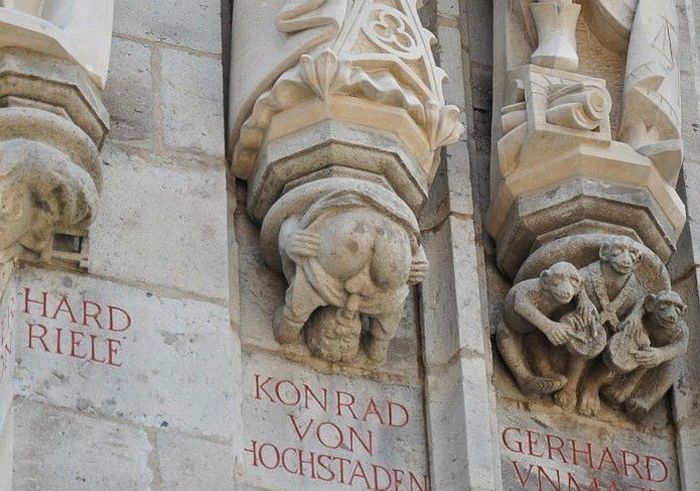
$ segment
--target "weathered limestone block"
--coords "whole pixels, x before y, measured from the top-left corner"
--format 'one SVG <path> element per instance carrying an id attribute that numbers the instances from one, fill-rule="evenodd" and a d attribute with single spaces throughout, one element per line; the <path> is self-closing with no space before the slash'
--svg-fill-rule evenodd
<path id="1" fill-rule="evenodd" d="M 515 283 L 505 300 L 503 321 L 496 330 L 496 340 L 504 362 L 525 394 L 553 394 L 554 401 L 565 409 L 594 417 L 601 410 L 600 397 L 634 415 L 649 412 L 679 378 L 689 330 L 681 318 L 686 305 L 672 289 L 665 266 L 686 223 L 685 207 L 675 190 L 683 158 L 680 117 L 677 17 L 674 2 L 597 0 L 585 3 L 583 13 L 592 32 L 627 58 L 622 97 L 612 98 L 605 79 L 577 73 L 579 57 L 575 35 L 580 7 L 569 1 L 519 1 L 520 8 L 509 8 L 513 2 L 504 0 L 495 4 L 499 67 L 506 85 L 495 84 L 494 148 L 491 171 L 491 204 L 487 226 L 497 243 L 497 264 Z M 615 130 L 610 117 L 617 104 L 621 107 L 621 125 Z M 517 44 L 518 33 L 532 45 Z"/>
<path id="2" fill-rule="evenodd" d="M 0 47 L 12 46 L 38 52 L 68 60 L 82 67 L 100 88 L 104 88 L 106 80 L 110 56 L 114 0 L 0 0 Z"/>
<path id="3" fill-rule="evenodd" d="M 302 329 L 312 353 L 331 362 L 354 363 L 363 358 L 371 363 L 384 362 L 388 345 L 397 330 L 410 285 L 420 282 L 428 268 L 415 215 L 425 200 L 437 168 L 437 148 L 455 141 L 461 133 L 458 108 L 445 104 L 441 86 L 446 75 L 435 64 L 430 46 L 435 37 L 421 26 L 415 0 L 401 0 L 390 5 L 376 0 L 309 2 L 260 2 L 245 0 L 234 5 L 234 49 L 232 65 L 231 144 L 233 174 L 249 182 L 247 212 L 262 224 L 261 241 L 267 263 L 284 274 L 290 286 L 274 321 L 275 338 L 285 345 L 302 339 Z M 237 46 L 236 39 L 245 35 L 245 42 Z"/>

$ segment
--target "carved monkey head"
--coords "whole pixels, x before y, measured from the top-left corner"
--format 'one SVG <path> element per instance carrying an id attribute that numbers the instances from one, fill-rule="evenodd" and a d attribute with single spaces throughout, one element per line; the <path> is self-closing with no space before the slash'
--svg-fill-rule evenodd
<path id="1" fill-rule="evenodd" d="M 680 296 L 676 293 L 670 290 L 666 290 L 655 294 L 651 294 L 646 297 L 644 306 L 646 311 L 652 315 L 654 320 L 654 324 L 660 327 L 669 329 L 677 325 L 687 307 Z"/>
<path id="2" fill-rule="evenodd" d="M 551 267 L 540 274 L 540 285 L 542 290 L 547 292 L 561 304 L 568 304 L 581 290 L 583 283 L 583 279 L 575 266 L 566 262 L 561 262 L 555 264 Z"/>
<path id="3" fill-rule="evenodd" d="M 613 240 L 605 243 L 601 247 L 599 254 L 601 261 L 609 263 L 616 272 L 622 275 L 626 275 L 630 274 L 636 269 L 640 262 L 641 256 L 641 251 L 637 248 L 624 241 L 617 241 Z"/>

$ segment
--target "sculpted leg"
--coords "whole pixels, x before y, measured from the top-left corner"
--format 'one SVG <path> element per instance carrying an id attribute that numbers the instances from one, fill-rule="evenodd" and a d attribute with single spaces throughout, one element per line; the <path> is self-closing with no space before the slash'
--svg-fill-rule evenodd
<path id="1" fill-rule="evenodd" d="M 544 377 L 539 377 L 534 375 L 529 368 L 523 354 L 523 336 L 510 330 L 507 326 L 505 322 L 501 322 L 498 327 L 496 333 L 496 342 L 502 357 L 507 367 L 509 368 L 522 392 L 526 394 L 548 394 L 556 391 L 560 389 L 562 384 L 557 380 Z"/>
<path id="2" fill-rule="evenodd" d="M 573 410 L 576 406 L 578 395 L 578 387 L 581 376 L 587 364 L 587 360 L 583 358 L 571 355 L 568 362 L 566 383 L 561 390 L 554 395 L 554 402 L 566 410 Z"/>
<path id="3" fill-rule="evenodd" d="M 389 344 L 399 327 L 402 314 L 402 309 L 387 313 L 372 316 L 370 320 L 370 330 L 369 335 L 366 340 L 365 348 L 368 356 L 373 362 L 380 363 L 386 360 Z"/>
<path id="4" fill-rule="evenodd" d="M 601 390 L 603 395 L 611 404 L 620 405 L 626 402 L 632 395 L 646 374 L 648 370 L 643 368 L 639 368 L 627 374 L 618 375 L 612 383 Z"/>
<path id="5" fill-rule="evenodd" d="M 630 413 L 637 414 L 642 414 L 651 410 L 664 396 L 671 388 L 679 376 L 680 372 L 683 368 L 679 360 L 672 360 L 649 370 L 644 378 L 642 378 L 632 396 L 624 406 Z"/>
<path id="6" fill-rule="evenodd" d="M 273 327 L 275 339 L 282 344 L 288 344 L 296 342 L 304 325 L 313 312 L 319 307 L 326 305 L 324 301 L 315 291 L 301 270 L 298 269 L 285 295 L 285 303 L 276 313 L 273 320 Z"/>
<path id="7" fill-rule="evenodd" d="M 567 381 L 566 376 L 556 371 L 552 365 L 551 350 L 551 345 L 541 333 L 532 333 L 527 339 L 533 354 L 533 364 L 539 375 L 551 379 L 557 380 L 563 387 Z"/>
<path id="8" fill-rule="evenodd" d="M 588 416 L 595 416 L 599 413 L 601 405 L 600 400 L 600 393 L 601 387 L 610 383 L 615 379 L 616 374 L 610 370 L 600 362 L 596 362 L 589 374 L 587 378 L 584 382 L 581 397 L 578 408 L 580 414 Z"/>

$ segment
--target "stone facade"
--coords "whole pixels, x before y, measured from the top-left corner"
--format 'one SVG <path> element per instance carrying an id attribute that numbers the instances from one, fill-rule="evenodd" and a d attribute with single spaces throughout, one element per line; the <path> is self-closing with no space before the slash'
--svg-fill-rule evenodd
<path id="1" fill-rule="evenodd" d="M 700 62 L 698 34 L 700 3 L 690 0 L 118 0 L 0 0 L 0 259 L 0 490 L 352 490 L 395 491 L 699 490 L 700 486 L 700 280 L 697 273 L 700 166 Z"/>

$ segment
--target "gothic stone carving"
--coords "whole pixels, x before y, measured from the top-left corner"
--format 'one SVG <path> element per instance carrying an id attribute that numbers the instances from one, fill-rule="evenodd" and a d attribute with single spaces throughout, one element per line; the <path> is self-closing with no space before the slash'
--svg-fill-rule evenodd
<path id="1" fill-rule="evenodd" d="M 245 52 L 233 54 L 231 133 L 233 174 L 249 181 L 247 212 L 262 224 L 261 242 L 268 265 L 283 272 L 290 286 L 274 321 L 275 338 L 284 345 L 304 339 L 312 354 L 332 362 L 351 363 L 369 362 L 381 363 L 396 332 L 410 285 L 420 282 L 428 269 L 415 216 L 425 199 L 438 165 L 437 148 L 455 142 L 461 134 L 458 108 L 445 104 L 442 89 L 445 73 L 436 66 L 430 46 L 435 37 L 420 25 L 416 1 L 339 0 L 263 3 L 253 0 L 242 0 L 235 4 L 238 14 L 277 18 L 276 32 L 268 25 L 247 34 L 247 44 L 267 31 L 268 38 L 260 41 L 262 51 L 270 51 L 259 67 Z"/>
<path id="2" fill-rule="evenodd" d="M 570 0 L 495 0 L 494 9 L 497 46 L 505 51 L 496 57 L 494 101 L 496 119 L 491 174 L 491 202 L 487 226 L 497 243 L 496 264 L 515 281 L 504 305 L 504 318 L 495 336 L 505 362 L 522 391 L 529 394 L 552 394 L 555 402 L 570 411 L 594 416 L 600 409 L 599 392 L 612 403 L 634 413 L 646 412 L 663 396 L 677 376 L 685 345 L 681 315 L 684 306 L 671 289 L 665 265 L 686 222 L 684 205 L 675 191 L 683 157 L 680 117 L 677 14 L 675 3 L 650 0 L 593 0 L 576 4 Z M 586 28 L 619 54 L 621 68 L 616 76 L 601 70 L 601 78 L 577 72 L 579 65 L 594 66 L 595 44 L 592 37 L 576 40 L 576 32 Z M 625 77 L 621 96 L 613 97 L 607 83 Z M 555 278 L 570 291 L 557 304 Z M 620 122 L 618 127 L 611 115 L 619 107 Z M 582 10 L 586 23 L 577 22 Z"/>
<path id="3" fill-rule="evenodd" d="M 362 315 L 366 315 L 369 327 L 364 346 L 369 359 L 378 363 L 384 361 L 389 342 L 398 328 L 409 285 L 421 282 L 427 268 L 425 255 L 418 241 L 418 227 L 408 207 L 398 214 L 394 208 L 398 203 L 383 199 L 386 191 L 369 187 L 362 191 L 347 191 L 339 187 L 319 199 L 305 212 L 289 216 L 282 224 L 279 237 L 283 268 L 290 285 L 286 295 L 285 304 L 278 310 L 274 324 L 276 339 L 283 344 L 295 341 L 305 323 L 314 315 L 306 331 L 307 344 L 315 355 L 331 361 L 354 362 L 359 353 L 362 330 Z"/>
<path id="4" fill-rule="evenodd" d="M 590 261 L 590 251 L 599 243 L 599 259 L 579 268 L 569 263 L 559 262 L 543 271 L 539 278 L 517 281 L 506 298 L 503 321 L 497 329 L 497 344 L 504 360 L 522 391 L 528 394 L 553 394 L 555 402 L 568 410 L 577 409 L 583 415 L 596 415 L 600 409 L 599 391 L 612 404 L 623 407 L 631 413 L 637 414 L 649 411 L 663 396 L 678 378 L 687 346 L 688 330 L 681 318 L 685 305 L 679 296 L 668 289 L 668 277 L 660 261 L 649 249 L 627 238 L 612 236 L 580 236 L 561 240 L 552 247 L 538 252 L 524 265 L 522 273 L 528 277 L 541 265 L 568 256 L 579 265 Z M 567 360 L 564 367 L 555 361 L 563 357 Z M 555 351 L 556 346 L 565 346 L 565 351 Z"/>
<path id="5" fill-rule="evenodd" d="M 487 227 L 497 242 L 497 264 L 513 278 L 533 245 L 575 227 L 592 233 L 606 231 L 627 235 L 630 229 L 665 261 L 669 258 L 686 220 L 684 207 L 675 190 L 682 161 L 680 118 L 677 14 L 673 2 L 606 0 L 581 1 L 586 22 L 595 34 L 617 26 L 626 41 L 620 61 L 626 52 L 626 65 L 616 77 L 606 74 L 607 79 L 624 78 L 623 97 L 612 98 L 605 79 L 577 72 L 576 20 L 580 7 L 568 0 L 519 1 L 520 8 L 512 8 L 513 0 L 495 1 L 495 28 L 502 41 L 496 44 L 506 51 L 495 68 L 494 112 L 499 114 L 494 127 L 495 142 L 491 174 L 492 198 Z M 611 113 L 618 109 L 622 114 L 618 128 L 611 121 Z M 608 193 L 609 185 L 615 185 L 615 193 Z M 594 52 L 588 47 L 585 57 Z"/>

